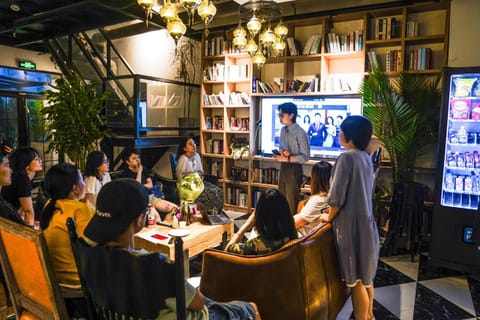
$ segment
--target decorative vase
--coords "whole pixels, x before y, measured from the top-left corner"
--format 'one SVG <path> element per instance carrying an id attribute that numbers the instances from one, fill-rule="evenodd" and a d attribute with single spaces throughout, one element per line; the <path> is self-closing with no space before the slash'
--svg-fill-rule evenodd
<path id="1" fill-rule="evenodd" d="M 190 222 L 191 212 L 189 202 L 182 199 L 179 212 L 177 216 L 178 220 L 181 221 L 185 221 L 187 226 L 188 224 L 189 226 Z"/>

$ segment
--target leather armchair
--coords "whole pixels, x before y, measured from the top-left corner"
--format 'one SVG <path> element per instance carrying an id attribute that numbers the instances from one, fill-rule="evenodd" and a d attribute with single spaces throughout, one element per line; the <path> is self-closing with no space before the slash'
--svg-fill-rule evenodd
<path id="1" fill-rule="evenodd" d="M 244 256 L 212 249 L 204 251 L 202 273 L 200 289 L 207 297 L 220 301 L 226 301 L 235 299 L 253 301 L 258 305 L 262 319 L 268 320 L 287 319 L 334 319 L 344 304 L 347 298 L 347 292 L 345 284 L 341 281 L 333 238 L 333 234 L 330 223 L 320 227 L 305 237 L 291 241 L 278 251 L 270 254 L 258 256 Z"/>

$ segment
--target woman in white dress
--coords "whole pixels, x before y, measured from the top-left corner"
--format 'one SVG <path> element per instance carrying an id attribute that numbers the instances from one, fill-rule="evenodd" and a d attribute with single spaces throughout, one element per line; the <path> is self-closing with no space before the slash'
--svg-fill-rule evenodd
<path id="1" fill-rule="evenodd" d="M 85 172 L 85 180 L 86 187 L 85 202 L 91 206 L 91 207 L 95 208 L 96 204 L 96 198 L 101 188 L 107 183 L 111 181 L 111 178 L 109 172 L 109 162 L 107 157 L 104 152 L 100 151 L 91 151 L 87 157 Z"/>
<path id="2" fill-rule="evenodd" d="M 323 144 L 323 146 L 328 147 L 332 147 L 336 134 L 336 128 L 334 122 L 334 120 L 332 116 L 329 116 L 328 115 L 326 124 L 327 136 Z"/>

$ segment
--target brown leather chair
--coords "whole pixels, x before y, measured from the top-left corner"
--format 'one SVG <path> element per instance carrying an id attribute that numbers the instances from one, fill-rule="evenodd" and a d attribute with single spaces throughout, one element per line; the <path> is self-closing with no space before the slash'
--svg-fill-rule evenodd
<path id="1" fill-rule="evenodd" d="M 0 257 L 1 263 L 17 318 L 23 320 L 27 319 L 50 320 L 61 320 L 69 318 L 63 297 L 54 272 L 48 252 L 43 234 L 31 228 L 0 217 Z"/>
<path id="2" fill-rule="evenodd" d="M 203 264 L 200 291 L 212 300 L 225 301 L 236 299 L 256 302 L 263 320 L 290 319 L 294 320 L 323 319 L 334 319 L 344 304 L 347 298 L 347 292 L 345 284 L 341 281 L 338 269 L 338 263 L 330 223 L 322 226 L 303 238 L 291 241 L 279 250 L 271 254 L 256 256 L 244 256 L 211 249 L 206 250 L 203 255 Z"/>

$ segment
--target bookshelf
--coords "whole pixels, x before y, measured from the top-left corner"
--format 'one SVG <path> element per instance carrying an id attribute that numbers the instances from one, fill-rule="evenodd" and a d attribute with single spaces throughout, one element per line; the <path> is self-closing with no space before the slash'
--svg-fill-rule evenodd
<path id="1" fill-rule="evenodd" d="M 230 146 L 238 137 L 250 140 L 250 149 L 254 151 L 253 144 L 257 142 L 259 132 L 255 122 L 259 117 L 259 100 L 265 96 L 316 96 L 357 95 L 363 79 L 371 69 L 371 60 L 376 59 L 384 71 L 389 63 L 387 74 L 393 77 L 399 71 L 433 74 L 440 72 L 447 60 L 450 1 L 441 0 L 434 3 L 410 5 L 391 8 L 284 21 L 288 28 L 287 47 L 281 56 L 267 56 L 267 61 L 260 71 L 252 65 L 248 54 L 236 52 L 225 38 L 225 33 L 211 36 L 203 42 L 202 68 L 204 73 L 201 89 L 202 100 L 201 109 L 201 151 L 206 173 L 218 175 L 225 194 L 225 207 L 230 210 L 249 212 L 254 208 L 259 194 L 269 188 L 277 188 L 279 163 L 272 159 L 250 154 L 237 160 L 232 158 Z M 311 160 L 304 165 L 304 174 L 309 176 L 311 168 L 317 161 Z M 235 101 L 231 93 L 240 94 Z M 308 193 L 310 189 L 304 188 L 302 192 Z"/>

